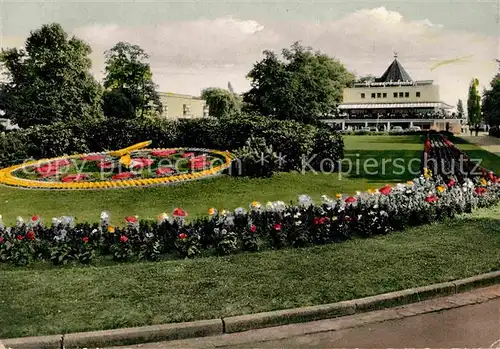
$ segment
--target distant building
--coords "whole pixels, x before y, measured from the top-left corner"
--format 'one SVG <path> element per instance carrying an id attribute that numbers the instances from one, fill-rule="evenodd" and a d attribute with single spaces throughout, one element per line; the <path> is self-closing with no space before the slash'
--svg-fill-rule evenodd
<path id="1" fill-rule="evenodd" d="M 169 93 L 171 92 L 159 92 L 160 98 L 163 105 L 163 112 L 160 116 L 167 119 L 186 119 L 208 117 L 209 113 L 208 106 L 206 105 L 206 101 L 198 97 L 188 95 Z"/>
<path id="2" fill-rule="evenodd" d="M 374 81 L 368 81 L 354 84 L 353 88 L 345 88 L 343 92 L 343 102 L 339 107 L 339 116 L 329 123 L 341 123 L 343 128 L 347 125 L 358 127 L 375 127 L 387 130 L 395 126 L 407 127 L 418 126 L 424 129 L 447 130 L 459 133 L 461 128 L 460 120 L 454 119 L 449 110 L 454 108 L 440 100 L 439 86 L 434 84 L 432 80 L 413 81 L 409 75 L 398 60 L 396 53 L 394 59 L 382 76 Z"/>

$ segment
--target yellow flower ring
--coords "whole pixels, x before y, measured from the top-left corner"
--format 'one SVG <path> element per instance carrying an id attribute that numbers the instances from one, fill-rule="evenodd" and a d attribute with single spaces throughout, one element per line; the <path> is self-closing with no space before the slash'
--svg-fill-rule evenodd
<path id="1" fill-rule="evenodd" d="M 145 149 L 144 146 L 148 146 L 151 142 L 145 142 L 126 148 L 122 151 L 112 151 L 88 154 L 79 154 L 31 161 L 5 168 L 0 170 L 0 184 L 22 188 L 41 189 L 69 189 L 76 190 L 99 189 L 122 188 L 156 186 L 189 181 L 212 177 L 222 174 L 223 171 L 229 168 L 234 157 L 230 152 L 197 148 L 163 148 Z M 139 148 L 141 152 L 164 151 L 178 151 L 203 153 L 209 155 L 217 155 L 217 157 L 223 159 L 223 164 L 199 171 L 191 173 L 182 173 L 175 175 L 161 177 L 128 179 L 120 180 L 90 181 L 67 182 L 45 181 L 22 178 L 15 176 L 14 172 L 22 169 L 47 164 L 59 160 L 63 160 L 78 159 L 90 155 L 115 155 L 122 156 L 130 152 L 139 151 Z"/>

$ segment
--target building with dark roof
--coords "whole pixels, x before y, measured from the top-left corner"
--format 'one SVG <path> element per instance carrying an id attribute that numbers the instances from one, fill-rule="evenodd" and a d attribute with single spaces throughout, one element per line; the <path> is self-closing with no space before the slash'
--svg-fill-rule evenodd
<path id="1" fill-rule="evenodd" d="M 338 119 L 342 120 L 343 125 L 350 124 L 362 125 L 364 122 L 364 127 L 374 126 L 381 130 L 396 126 L 406 127 L 411 126 L 419 126 L 423 128 L 432 128 L 437 121 L 448 120 L 452 118 L 448 110 L 453 107 L 440 100 L 439 86 L 434 84 L 433 80 L 413 80 L 397 58 L 396 53 L 392 62 L 380 77 L 370 81 L 355 83 L 353 87 L 344 89 L 343 94 L 343 102 L 339 107 L 339 115 Z M 454 123 L 454 121 L 446 121 L 447 124 Z M 450 125 L 445 125 L 444 128 L 449 129 Z"/>

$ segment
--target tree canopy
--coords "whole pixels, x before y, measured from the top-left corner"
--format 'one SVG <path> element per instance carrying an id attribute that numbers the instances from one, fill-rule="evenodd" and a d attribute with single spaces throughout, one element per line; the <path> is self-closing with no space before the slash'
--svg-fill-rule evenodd
<path id="1" fill-rule="evenodd" d="M 163 107 L 155 85 L 152 79 L 152 72 L 148 61 L 149 57 L 141 47 L 129 43 L 119 42 L 112 48 L 105 52 L 106 62 L 104 85 L 106 89 L 103 100 L 103 107 L 105 115 L 110 117 L 129 118 L 151 115 L 162 112 Z"/>
<path id="2" fill-rule="evenodd" d="M 257 62 L 247 76 L 251 81 L 251 89 L 243 95 L 243 99 L 246 107 L 263 115 L 274 117 L 280 119 L 296 120 L 304 122 L 313 122 L 327 115 L 335 112 L 337 105 L 341 103 L 342 99 L 343 88 L 350 86 L 354 80 L 354 75 L 348 71 L 341 62 L 320 52 L 312 52 L 312 48 L 304 48 L 296 41 L 289 49 L 282 49 L 283 61 L 279 58 L 277 54 L 271 51 L 264 51 L 264 57 L 261 61 Z"/>
<path id="3" fill-rule="evenodd" d="M 476 135 L 477 133 L 477 129 L 482 121 L 481 108 L 481 98 L 478 90 L 479 82 L 477 78 L 473 78 L 469 86 L 469 91 L 467 105 L 467 109 L 468 115 L 469 125 L 476 128 Z"/>
<path id="4" fill-rule="evenodd" d="M 217 118 L 238 113 L 241 109 L 241 101 L 239 97 L 234 93 L 230 91 L 220 88 L 213 87 L 209 87 L 202 91 L 201 96 L 206 102 L 209 108 L 209 114 Z"/>
<path id="5" fill-rule="evenodd" d="M 483 94 L 483 100 L 482 109 L 485 117 L 487 121 L 490 126 L 500 126 L 500 73 L 497 73 L 490 83 L 490 88 L 485 90 Z"/>
<path id="6" fill-rule="evenodd" d="M 457 117 L 460 119 L 464 118 L 464 111 L 463 102 L 460 98 L 457 103 Z"/>
<path id="7" fill-rule="evenodd" d="M 96 118 L 102 116 L 101 102 L 102 88 L 90 73 L 91 63 L 89 56 L 91 52 L 90 46 L 83 41 L 74 37 L 70 38 L 60 25 L 54 24 L 43 25 L 40 29 L 31 32 L 25 43 L 25 49 L 10 48 L 2 51 L 0 55 L 0 63 L 3 71 L 8 81 L 1 86 L 3 99 L 2 108 L 5 112 L 5 117 L 10 119 L 21 127 L 28 127 L 33 125 Z"/>

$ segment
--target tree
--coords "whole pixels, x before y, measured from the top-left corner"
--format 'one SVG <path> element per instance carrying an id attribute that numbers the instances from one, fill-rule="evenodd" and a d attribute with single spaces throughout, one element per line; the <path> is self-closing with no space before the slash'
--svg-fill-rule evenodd
<path id="1" fill-rule="evenodd" d="M 457 113 L 458 119 L 462 119 L 464 116 L 464 110 L 463 103 L 461 99 L 459 99 L 457 105 Z"/>
<path id="2" fill-rule="evenodd" d="M 210 115 L 218 118 L 224 116 L 231 115 L 237 113 L 241 110 L 241 101 L 237 95 L 227 90 L 221 88 L 212 87 L 202 90 L 201 96 L 206 102 L 209 108 Z"/>
<path id="3" fill-rule="evenodd" d="M 247 107 L 263 115 L 274 117 L 280 119 L 296 120 L 304 122 L 315 122 L 326 115 L 334 113 L 338 104 L 342 101 L 343 88 L 351 85 L 354 80 L 354 75 L 348 71 L 339 61 L 319 52 L 312 53 L 311 48 L 304 48 L 297 42 L 288 49 L 282 49 L 282 55 L 285 60 L 280 60 L 275 52 L 264 50 L 264 57 L 261 61 L 256 63 L 247 76 L 251 81 L 251 89 L 243 95 L 243 99 Z"/>
<path id="4" fill-rule="evenodd" d="M 103 100 L 105 115 L 111 117 L 117 117 L 128 118 L 152 115 L 162 112 L 163 107 L 158 92 L 156 91 L 157 87 L 152 80 L 152 74 L 150 66 L 148 62 L 149 56 L 137 45 L 123 42 L 119 42 L 112 48 L 105 52 L 106 62 L 104 85 L 106 89 Z"/>
<path id="5" fill-rule="evenodd" d="M 67 34 L 59 24 L 54 24 L 43 25 L 40 29 L 31 32 L 25 43 L 25 49 L 10 48 L 1 52 L 0 61 L 2 69 L 7 78 L 7 82 L 1 87 L 3 97 L 2 108 L 5 112 L 5 116 L 23 128 L 39 124 L 48 124 L 56 122 L 97 118 L 102 116 L 101 102 L 102 88 L 90 73 L 91 63 L 89 56 L 91 52 L 90 46 L 80 39 L 73 37 L 69 38 Z"/>
<path id="6" fill-rule="evenodd" d="M 483 96 L 482 110 L 485 117 L 487 121 L 490 126 L 500 126 L 500 73 L 498 73 L 492 80 L 490 83 L 490 88 L 484 91 Z"/>
<path id="7" fill-rule="evenodd" d="M 478 91 L 479 82 L 477 78 L 472 78 L 469 88 L 469 92 L 467 104 L 467 108 L 469 123 L 469 125 L 474 127 L 476 132 L 477 137 L 479 130 L 479 126 L 482 120 L 481 107 L 481 98 Z"/>
<path id="8" fill-rule="evenodd" d="M 365 76 L 360 77 L 357 81 L 358 83 L 371 82 L 375 82 L 375 76 L 374 76 L 370 74 Z"/>

